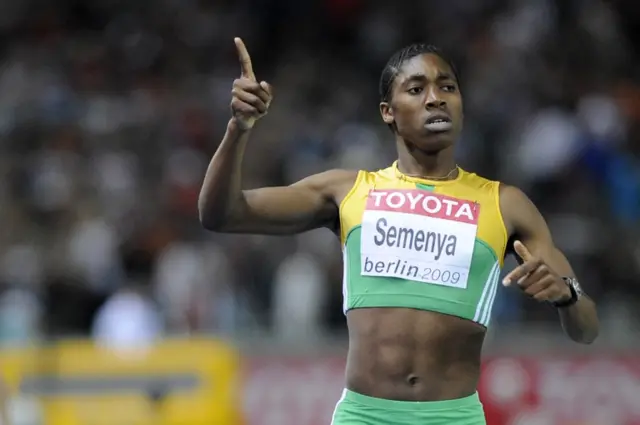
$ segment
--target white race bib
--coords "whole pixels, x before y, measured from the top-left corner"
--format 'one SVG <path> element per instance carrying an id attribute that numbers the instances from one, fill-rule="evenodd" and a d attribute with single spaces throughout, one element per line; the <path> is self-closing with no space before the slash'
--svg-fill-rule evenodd
<path id="1" fill-rule="evenodd" d="M 477 231 L 480 204 L 421 190 L 406 189 L 394 189 L 392 190 L 370 190 L 362 220 L 361 247 L 361 274 L 367 276 L 378 276 L 402 278 L 428 283 L 465 289 L 467 285 Z"/>

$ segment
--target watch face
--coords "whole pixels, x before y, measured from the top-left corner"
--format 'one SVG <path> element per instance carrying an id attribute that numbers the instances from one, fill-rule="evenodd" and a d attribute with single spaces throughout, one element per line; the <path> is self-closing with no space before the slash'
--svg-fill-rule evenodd
<path id="1" fill-rule="evenodd" d="M 578 295 L 582 295 L 583 293 L 582 289 L 579 283 L 576 279 L 572 278 L 570 278 L 569 281 L 569 283 L 574 289 Z"/>

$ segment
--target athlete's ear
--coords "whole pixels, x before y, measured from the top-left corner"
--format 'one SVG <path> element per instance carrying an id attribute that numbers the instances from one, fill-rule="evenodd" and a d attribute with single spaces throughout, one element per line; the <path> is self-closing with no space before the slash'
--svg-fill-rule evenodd
<path id="1" fill-rule="evenodd" d="M 381 102 L 379 106 L 382 119 L 386 124 L 390 125 L 394 123 L 393 109 L 392 108 L 388 102 Z"/>

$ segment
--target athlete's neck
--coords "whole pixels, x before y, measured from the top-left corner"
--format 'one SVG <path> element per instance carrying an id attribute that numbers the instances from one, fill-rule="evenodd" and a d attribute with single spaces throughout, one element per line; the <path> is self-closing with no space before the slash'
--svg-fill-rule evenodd
<path id="1" fill-rule="evenodd" d="M 410 152 L 404 144 L 398 144 L 398 170 L 405 175 L 416 177 L 433 178 L 453 178 L 457 177 L 457 172 L 452 173 L 456 166 L 453 146 L 434 153 L 426 153 L 415 149 Z"/>

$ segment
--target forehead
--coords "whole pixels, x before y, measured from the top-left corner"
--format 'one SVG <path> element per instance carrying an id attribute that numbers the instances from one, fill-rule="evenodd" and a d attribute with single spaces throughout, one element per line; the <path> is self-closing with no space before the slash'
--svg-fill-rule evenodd
<path id="1" fill-rule="evenodd" d="M 429 53 L 425 53 L 414 57 L 404 62 L 399 70 L 395 81 L 399 84 L 414 75 L 423 75 L 430 80 L 434 80 L 441 75 L 448 75 L 455 79 L 455 76 L 453 70 L 449 64 L 437 54 Z"/>

